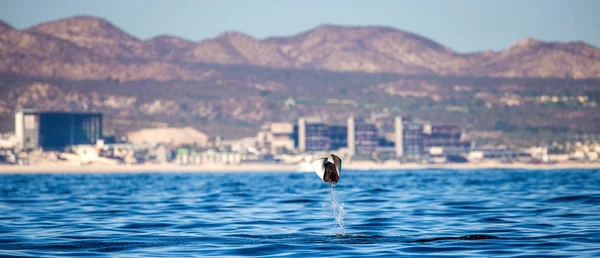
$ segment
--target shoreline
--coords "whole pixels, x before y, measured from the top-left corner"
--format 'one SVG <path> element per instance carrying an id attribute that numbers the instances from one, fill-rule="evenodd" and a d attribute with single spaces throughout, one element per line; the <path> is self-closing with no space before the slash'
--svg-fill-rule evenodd
<path id="1" fill-rule="evenodd" d="M 281 164 L 256 163 L 252 164 L 228 165 L 212 164 L 208 165 L 188 165 L 164 164 L 108 165 L 96 165 L 51 164 L 22 166 L 12 165 L 0 165 L 0 174 L 39 174 L 56 173 L 60 174 L 99 173 L 233 173 L 256 172 L 304 172 L 299 170 L 299 166 L 295 164 Z M 576 169 L 600 169 L 600 163 L 568 163 L 546 164 L 534 164 L 518 163 L 506 164 L 493 162 L 481 163 L 426 164 L 414 164 L 359 162 L 355 162 L 344 166 L 344 170 L 372 171 L 397 170 L 440 169 L 466 170 L 487 169 L 512 169 L 535 170 Z"/>

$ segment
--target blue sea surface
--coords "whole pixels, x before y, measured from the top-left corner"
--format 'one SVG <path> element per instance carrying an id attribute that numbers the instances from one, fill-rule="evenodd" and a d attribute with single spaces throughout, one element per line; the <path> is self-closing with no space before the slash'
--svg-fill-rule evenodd
<path id="1" fill-rule="evenodd" d="M 600 170 L 409 170 L 405 171 L 343 171 L 339 182 L 333 190 L 313 173 L 155 173 L 129 174 L 36 174 L 0 175 L 0 256 L 16 257 L 89 256 L 124 257 L 200 257 L 211 256 L 318 257 L 397 256 L 434 257 L 600 257 Z"/>

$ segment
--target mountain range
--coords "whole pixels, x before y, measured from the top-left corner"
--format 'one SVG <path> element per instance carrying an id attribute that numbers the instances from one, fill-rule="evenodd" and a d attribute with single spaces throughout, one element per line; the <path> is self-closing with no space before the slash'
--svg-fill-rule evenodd
<path id="1" fill-rule="evenodd" d="M 292 121 L 303 116 L 318 116 L 337 124 L 344 124 L 348 116 L 377 117 L 381 128 L 388 132 L 393 126 L 391 117 L 398 115 L 442 124 L 458 124 L 469 131 L 478 144 L 503 144 L 527 146 L 551 139 L 572 139 L 589 134 L 597 135 L 600 128 L 600 49 L 582 42 L 544 42 L 527 38 L 502 51 L 459 53 L 422 36 L 388 27 L 322 25 L 294 36 L 257 39 L 239 32 L 226 32 L 214 38 L 195 42 L 173 36 L 164 35 L 144 40 L 134 37 L 104 19 L 86 16 L 77 16 L 18 30 L 0 20 L 0 132 L 14 131 L 14 112 L 22 108 L 63 111 L 100 112 L 104 115 L 104 133 L 116 135 L 149 127 L 193 127 L 211 136 L 221 135 L 230 138 L 253 136 L 264 123 L 275 121 Z M 285 104 L 290 97 L 297 104 L 292 107 Z"/>
<path id="2" fill-rule="evenodd" d="M 18 31 L 7 23 L 0 21 L 0 73 L 31 77 L 41 77 L 74 80 L 102 80 L 107 79 L 123 81 L 151 80 L 156 81 L 205 81 L 222 75 L 205 64 L 255 66 L 279 69 L 301 69 L 349 72 L 386 73 L 413 75 L 527 78 L 600 78 L 600 49 L 584 42 L 544 42 L 528 38 L 518 42 L 503 51 L 489 51 L 470 53 L 459 53 L 427 38 L 394 28 L 374 26 L 349 26 L 323 25 L 292 36 L 258 39 L 239 32 L 226 32 L 214 38 L 195 42 L 172 36 L 164 35 L 145 40 L 138 39 L 102 18 L 86 16 L 78 16 L 44 23 Z"/>

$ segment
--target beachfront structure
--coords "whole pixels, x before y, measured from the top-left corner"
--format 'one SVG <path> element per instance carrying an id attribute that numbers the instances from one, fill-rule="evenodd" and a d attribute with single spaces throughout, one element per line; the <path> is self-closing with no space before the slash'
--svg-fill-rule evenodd
<path id="1" fill-rule="evenodd" d="M 298 119 L 298 123 L 294 128 L 294 133 L 291 134 L 295 141 L 297 147 L 300 152 L 315 152 L 335 150 L 339 150 L 347 147 L 349 139 L 347 126 L 341 125 L 325 124 L 320 118 L 310 117 L 307 117 Z"/>
<path id="2" fill-rule="evenodd" d="M 227 164 L 231 165 L 236 164 L 240 164 L 249 154 L 237 152 L 221 152 L 213 150 L 209 150 L 201 152 L 197 152 L 182 148 L 177 150 L 175 158 L 175 163 L 179 165 L 185 165 L 220 164 L 224 165 Z"/>
<path id="3" fill-rule="evenodd" d="M 435 124 L 424 123 L 397 116 L 394 120 L 394 134 L 389 136 L 389 140 L 379 138 L 379 129 L 375 122 L 362 118 L 348 117 L 346 125 L 332 125 L 324 123 L 321 119 L 313 117 L 300 118 L 293 130 L 292 137 L 295 141 L 299 152 L 313 152 L 338 150 L 347 148 L 349 154 L 364 157 L 373 155 L 391 157 L 407 161 L 420 161 L 425 160 L 431 155 L 456 156 L 469 153 L 472 145 L 471 141 L 464 140 L 462 129 L 458 125 Z"/>
<path id="4" fill-rule="evenodd" d="M 290 152 L 295 150 L 295 145 L 294 140 L 292 137 L 294 133 L 294 126 L 292 123 L 284 122 L 276 122 L 272 123 L 268 123 L 262 126 L 260 131 L 256 137 L 259 147 L 268 150 L 268 152 L 274 155 L 282 153 L 286 151 Z"/>
<path id="5" fill-rule="evenodd" d="M 15 113 L 15 131 L 19 144 L 18 148 L 24 150 L 32 150 L 40 148 L 44 150 L 62 150 L 69 146 L 85 144 L 95 144 L 102 136 L 102 113 L 96 113 L 55 112 L 44 111 L 22 110 Z"/>
<path id="6" fill-rule="evenodd" d="M 347 137 L 348 132 L 347 127 L 342 125 L 329 125 L 330 148 L 332 150 L 337 150 L 348 147 L 348 135 Z"/>
<path id="7" fill-rule="evenodd" d="M 397 159 L 412 160 L 421 160 L 423 153 L 423 125 L 421 124 L 402 117 L 395 117 L 394 124 L 394 136 L 395 146 L 394 146 L 396 157 Z"/>
<path id="8" fill-rule="evenodd" d="M 374 123 L 371 123 L 364 119 L 360 118 L 349 117 L 347 120 L 347 144 L 349 152 L 353 154 L 370 154 L 375 151 L 379 143 L 377 127 Z"/>
<path id="9" fill-rule="evenodd" d="M 418 160 L 422 159 L 423 151 L 424 151 L 423 144 L 423 125 L 419 123 L 412 121 L 402 121 L 401 141 L 402 151 L 402 156 L 398 157 L 407 160 Z"/>
<path id="10" fill-rule="evenodd" d="M 0 150 L 12 150 L 19 145 L 19 142 L 15 134 L 13 133 L 3 133 L 5 134 L 0 134 Z"/>
<path id="11" fill-rule="evenodd" d="M 303 117 L 298 120 L 298 150 L 301 152 L 315 152 L 327 150 L 330 150 L 331 146 L 331 139 L 329 136 L 329 127 L 327 124 L 323 123 L 321 119 L 316 117 Z"/>
<path id="12" fill-rule="evenodd" d="M 502 160 L 511 161 L 515 160 L 520 157 L 531 158 L 531 155 L 528 153 L 520 153 L 513 150 L 509 148 L 485 148 L 481 149 L 472 150 L 468 155 L 469 160 L 474 161 L 482 160 L 487 159 L 495 159 Z"/>
<path id="13" fill-rule="evenodd" d="M 396 157 L 400 159 L 411 160 L 420 160 L 426 155 L 441 155 L 446 156 L 450 155 L 454 156 L 469 153 L 473 144 L 471 141 L 463 139 L 463 130 L 457 125 L 421 123 L 405 119 L 401 117 L 396 117 L 394 123 L 395 130 L 394 135 Z"/>
<path id="14" fill-rule="evenodd" d="M 404 153 L 403 142 L 403 118 L 401 117 L 395 117 L 394 124 L 394 144 L 395 154 L 397 158 L 401 158 L 402 157 Z"/>
<path id="15" fill-rule="evenodd" d="M 424 124 L 423 145 L 426 150 L 430 150 L 433 148 L 441 149 L 444 155 L 457 155 L 469 153 L 471 149 L 472 141 L 467 141 L 462 139 L 462 129 L 457 125 L 440 125 Z"/>
<path id="16" fill-rule="evenodd" d="M 292 135 L 297 135 L 297 147 L 300 152 L 313 152 L 337 150 L 348 148 L 349 153 L 370 154 L 376 150 L 379 142 L 377 128 L 375 124 L 361 118 L 348 117 L 346 125 L 332 125 L 324 123 L 320 118 L 310 117 L 303 117 L 298 120 L 298 124 L 295 131 Z"/>

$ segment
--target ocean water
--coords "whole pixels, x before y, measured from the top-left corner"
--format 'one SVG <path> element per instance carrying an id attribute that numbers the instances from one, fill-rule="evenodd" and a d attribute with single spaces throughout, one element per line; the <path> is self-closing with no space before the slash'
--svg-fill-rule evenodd
<path id="1" fill-rule="evenodd" d="M 0 175 L 0 256 L 28 257 L 79 256 L 136 257 L 204 257 L 208 256 L 319 257 L 393 256 L 440 257 L 600 257 L 600 170 L 521 171 L 517 170 L 412 170 L 408 171 L 343 171 L 339 182 L 333 189 L 312 173 L 197 173 L 84 174 Z"/>

